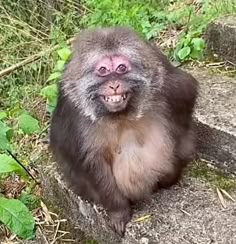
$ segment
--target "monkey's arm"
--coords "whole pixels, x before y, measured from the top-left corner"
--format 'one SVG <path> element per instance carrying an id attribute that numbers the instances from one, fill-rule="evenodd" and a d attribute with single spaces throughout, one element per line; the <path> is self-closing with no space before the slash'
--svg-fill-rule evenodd
<path id="1" fill-rule="evenodd" d="M 107 209 L 111 217 L 111 221 L 114 229 L 121 235 L 124 235 L 125 227 L 126 223 L 130 220 L 131 216 L 131 212 L 130 203 L 128 199 L 122 195 L 117 186 L 114 177 L 112 173 L 111 166 L 104 160 L 103 155 L 96 154 L 93 162 L 86 162 L 86 164 L 91 166 L 88 169 L 87 173 L 93 185 L 93 187 L 98 194 L 100 203 Z"/>
<path id="2" fill-rule="evenodd" d="M 80 128 L 76 135 L 73 129 L 76 126 L 71 124 L 79 121 L 78 118 L 73 120 L 68 120 L 69 116 L 64 119 L 58 119 L 53 121 L 50 135 L 51 147 L 54 153 L 65 178 L 72 190 L 83 198 L 94 201 L 103 205 L 108 210 L 111 217 L 112 226 L 120 235 L 124 235 L 125 226 L 131 217 L 131 210 L 129 200 L 121 194 L 116 184 L 112 171 L 111 166 L 105 159 L 106 155 L 101 149 L 87 148 L 85 147 L 88 137 L 83 134 L 83 130 Z M 81 123 L 87 126 L 89 126 L 88 123 Z"/>

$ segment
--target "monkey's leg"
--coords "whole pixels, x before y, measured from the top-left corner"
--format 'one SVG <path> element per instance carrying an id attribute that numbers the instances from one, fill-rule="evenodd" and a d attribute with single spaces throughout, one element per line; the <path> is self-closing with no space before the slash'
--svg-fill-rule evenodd
<path id="1" fill-rule="evenodd" d="M 58 158 L 59 168 L 62 173 L 62 179 L 65 180 L 68 186 L 74 193 L 78 195 L 83 199 L 93 202 L 99 202 L 99 197 L 97 193 L 91 184 L 87 175 L 78 165 L 65 163 L 68 161 L 61 156 L 59 160 Z"/>
<path id="2" fill-rule="evenodd" d="M 173 168 L 166 172 L 162 172 L 162 174 L 159 180 L 158 185 L 159 188 L 167 188 L 175 184 L 180 180 L 183 170 L 192 159 L 193 161 L 194 156 L 195 146 L 195 137 L 193 132 L 190 128 L 189 130 L 183 132 L 179 140 L 176 144 L 175 154 L 175 158 L 173 162 L 172 161 Z"/>
<path id="3" fill-rule="evenodd" d="M 181 176 L 182 171 L 182 167 L 179 168 L 175 167 L 176 168 L 172 171 L 168 172 L 163 172 L 161 177 L 158 180 L 156 187 L 157 189 L 153 190 L 156 191 L 161 188 L 167 188 L 171 187 L 171 186 L 176 184 L 179 180 Z"/>

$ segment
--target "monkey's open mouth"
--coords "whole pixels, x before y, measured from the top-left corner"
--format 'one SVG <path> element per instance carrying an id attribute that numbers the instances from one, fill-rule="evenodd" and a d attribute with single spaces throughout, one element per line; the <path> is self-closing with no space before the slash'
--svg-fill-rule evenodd
<path id="1" fill-rule="evenodd" d="M 123 93 L 125 94 L 119 94 L 107 96 L 108 95 L 102 95 L 101 97 L 105 105 L 111 112 L 115 112 L 123 110 L 126 106 L 129 98 L 129 94 L 127 93 Z"/>
<path id="2" fill-rule="evenodd" d="M 103 96 L 104 100 L 109 103 L 118 103 L 122 102 L 127 99 L 128 94 L 126 93 L 124 94 L 115 95 L 107 96 Z"/>

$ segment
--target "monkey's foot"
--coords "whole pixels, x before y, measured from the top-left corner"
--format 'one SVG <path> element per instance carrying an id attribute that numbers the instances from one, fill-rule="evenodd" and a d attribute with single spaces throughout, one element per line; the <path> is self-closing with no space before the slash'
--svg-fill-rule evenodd
<path id="1" fill-rule="evenodd" d="M 125 232 L 126 224 L 130 221 L 131 217 L 131 213 L 130 209 L 125 209 L 127 210 L 122 210 L 114 212 L 110 212 L 111 226 L 114 231 L 122 237 L 124 236 Z"/>

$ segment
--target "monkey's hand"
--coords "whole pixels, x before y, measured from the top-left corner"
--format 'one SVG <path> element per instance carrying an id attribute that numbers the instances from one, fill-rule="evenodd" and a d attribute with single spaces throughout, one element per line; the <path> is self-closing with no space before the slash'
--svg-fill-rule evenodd
<path id="1" fill-rule="evenodd" d="M 130 221 L 131 217 L 131 209 L 129 205 L 128 204 L 125 208 L 121 208 L 117 210 L 113 210 L 109 212 L 111 220 L 111 223 L 112 227 L 116 233 L 117 233 L 122 237 L 124 236 L 125 232 L 125 228 L 127 223 Z"/>

